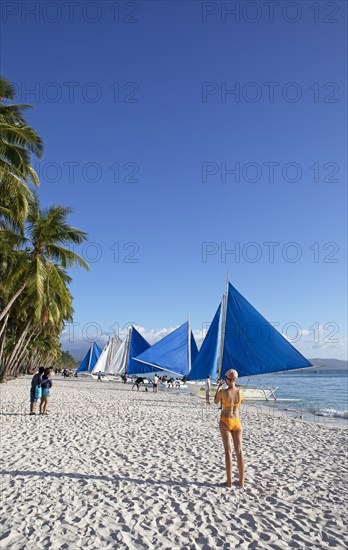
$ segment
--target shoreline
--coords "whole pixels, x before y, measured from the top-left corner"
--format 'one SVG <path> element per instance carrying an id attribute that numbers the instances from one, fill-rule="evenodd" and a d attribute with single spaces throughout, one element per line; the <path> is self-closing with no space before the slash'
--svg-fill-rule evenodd
<path id="1" fill-rule="evenodd" d="M 291 400 L 292 406 L 286 407 L 285 403 L 291 401 L 279 399 L 275 401 L 271 400 L 267 401 L 250 399 L 246 398 L 242 407 L 245 410 L 254 410 L 270 416 L 289 418 L 289 419 L 303 421 L 333 427 L 339 427 L 348 428 L 348 418 L 343 416 L 338 416 L 319 414 L 311 410 L 312 407 L 308 408 L 301 406 L 297 407 L 295 406 L 296 400 Z M 206 397 L 202 395 L 199 398 L 203 404 Z M 195 393 L 188 389 L 187 394 L 195 396 Z M 211 403 L 213 406 L 213 395 L 211 398 Z M 183 389 L 180 393 L 184 393 Z"/>
<path id="2" fill-rule="evenodd" d="M 249 411 L 273 417 L 299 421 L 332 428 L 344 428 L 348 429 L 348 418 L 342 417 L 319 414 L 303 407 L 294 408 L 286 407 L 281 404 L 283 400 L 269 401 L 269 402 L 258 400 L 246 399 L 241 410 L 245 412 Z M 162 389 L 158 393 L 173 396 L 188 397 L 193 403 L 200 404 L 203 409 L 207 407 L 205 403 L 205 398 L 197 397 L 190 388 L 182 390 L 178 389 Z M 78 383 L 96 384 L 96 381 L 89 378 L 80 377 L 76 379 L 72 378 L 64 380 L 63 377 L 56 375 L 52 377 L 52 381 L 67 383 L 67 382 Z M 131 383 L 124 384 L 120 382 L 109 381 L 103 383 L 118 391 L 131 391 Z M 22 401 L 16 405 L 17 409 L 21 415 L 25 416 L 29 414 L 28 411 L 27 401 Z M 24 375 L 7 381 L 0 389 L 8 384 L 15 383 L 24 380 L 31 380 L 31 375 Z M 153 394 L 151 387 L 150 385 L 147 393 L 142 387 L 139 393 L 144 393 Z M 214 409 L 218 413 L 218 407 L 214 405 L 212 396 L 211 400 L 210 409 Z M 0 415 L 3 411 L 2 405 L 0 401 Z"/>
<path id="3" fill-rule="evenodd" d="M 246 469 L 246 489 L 227 489 L 220 484 L 225 480 L 223 449 L 218 427 L 219 409 L 213 405 L 207 406 L 197 397 L 164 391 L 131 391 L 131 385 L 54 377 L 48 417 L 29 417 L 29 389 L 31 376 L 27 376 L 0 386 L 2 442 L 2 491 L 1 542 L 4 547 L 15 550 L 19 547 L 58 550 L 62 548 L 115 549 L 189 548 L 193 550 L 224 547 L 272 549 L 301 548 L 344 548 L 344 537 L 348 527 L 345 504 L 348 469 L 345 458 L 346 431 L 311 422 L 268 414 L 261 408 L 241 411 Z M 233 477 L 237 479 L 236 461 L 233 455 Z"/>
<path id="4" fill-rule="evenodd" d="M 318 426 L 331 428 L 348 429 L 348 419 L 341 417 L 327 416 L 314 413 L 307 409 L 303 408 L 295 409 L 284 407 L 278 404 L 272 403 L 267 404 L 263 403 L 258 405 L 261 413 L 272 417 L 283 418 L 295 421 L 318 425 Z M 248 402 L 244 407 L 254 407 L 254 403 Z"/>
<path id="5" fill-rule="evenodd" d="M 266 389 L 276 388 L 276 399 L 270 398 L 268 400 L 262 399 L 254 399 L 246 397 L 244 402 L 246 406 L 265 411 L 269 414 L 287 416 L 290 418 L 297 418 L 311 422 L 325 424 L 333 426 L 335 425 L 348 427 L 348 399 L 347 388 L 348 380 L 346 376 L 341 379 L 334 379 L 334 384 L 329 381 L 326 394 L 316 385 L 311 389 L 309 378 L 296 378 L 296 388 L 291 381 L 291 377 L 286 378 L 283 374 L 283 381 L 286 380 L 285 385 L 282 383 L 281 376 L 274 375 L 275 380 L 274 384 L 268 375 L 264 375 L 261 383 L 257 388 L 263 387 Z M 205 400 L 205 393 L 203 387 L 199 393 L 193 390 L 193 393 Z M 248 385 L 240 385 L 247 391 Z M 312 384 L 318 384 L 314 380 Z M 290 383 L 289 387 L 285 386 Z M 202 382 L 201 386 L 205 386 Z"/>

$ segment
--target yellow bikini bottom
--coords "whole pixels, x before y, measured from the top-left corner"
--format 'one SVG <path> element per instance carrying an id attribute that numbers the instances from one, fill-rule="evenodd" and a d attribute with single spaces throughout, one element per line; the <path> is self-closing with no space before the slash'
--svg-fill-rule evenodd
<path id="1" fill-rule="evenodd" d="M 220 422 L 224 423 L 228 428 L 231 431 L 239 430 L 241 429 L 241 425 L 240 418 L 233 417 L 221 417 L 220 420 Z"/>

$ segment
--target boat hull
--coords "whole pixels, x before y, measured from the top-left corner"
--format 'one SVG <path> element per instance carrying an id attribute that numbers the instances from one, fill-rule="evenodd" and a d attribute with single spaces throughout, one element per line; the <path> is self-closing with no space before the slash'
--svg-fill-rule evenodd
<path id="1" fill-rule="evenodd" d="M 257 388 L 241 386 L 237 386 L 243 390 L 244 398 L 247 400 L 276 401 L 275 392 L 277 388 Z M 193 383 L 188 382 L 188 383 L 198 397 L 205 398 L 205 387 L 201 384 Z M 212 386 L 211 391 L 211 395 L 215 395 L 217 387 Z"/>

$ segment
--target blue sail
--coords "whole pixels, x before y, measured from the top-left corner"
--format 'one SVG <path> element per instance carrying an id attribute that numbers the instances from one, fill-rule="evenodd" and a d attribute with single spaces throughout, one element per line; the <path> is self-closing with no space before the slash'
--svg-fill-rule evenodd
<path id="1" fill-rule="evenodd" d="M 200 380 L 205 379 L 209 375 L 213 378 L 217 378 L 217 372 L 219 348 L 219 331 L 221 311 L 221 303 L 216 312 L 212 322 L 209 328 L 200 350 L 194 361 L 192 361 L 192 367 L 187 380 Z"/>
<path id="2" fill-rule="evenodd" d="M 223 377 L 228 369 L 237 369 L 239 376 L 247 376 L 305 368 L 313 365 L 298 351 L 229 283 L 227 298 L 220 304 L 190 372 L 188 380 L 203 380 L 209 375 L 214 379 L 219 376 Z M 221 370 L 219 364 L 221 360 Z"/>
<path id="3" fill-rule="evenodd" d="M 191 365 L 193 364 L 198 354 L 198 348 L 193 334 L 191 330 L 190 348 L 191 354 Z"/>
<path id="4" fill-rule="evenodd" d="M 129 347 L 128 362 L 126 368 L 126 373 L 129 375 L 138 374 L 142 374 L 154 371 L 152 370 L 145 370 L 145 364 L 144 368 L 138 363 L 133 358 L 141 354 L 150 347 L 150 345 L 135 328 L 134 325 L 131 330 Z"/>
<path id="5" fill-rule="evenodd" d="M 77 372 L 91 372 L 93 369 L 98 360 L 99 356 L 100 356 L 102 351 L 99 347 L 94 341 L 92 345 L 90 348 L 79 366 L 77 370 Z"/>
<path id="6" fill-rule="evenodd" d="M 153 369 L 149 372 L 160 370 L 165 370 L 180 375 L 187 375 L 189 371 L 189 363 L 188 330 L 188 322 L 185 323 L 153 345 L 146 351 L 135 358 L 136 362 L 145 367 Z M 192 334 L 190 330 L 191 358 L 193 353 L 197 355 L 197 347 L 195 341 L 191 339 Z"/>
<path id="7" fill-rule="evenodd" d="M 238 371 L 239 376 L 245 376 L 269 373 L 304 368 L 312 366 L 310 362 L 287 341 L 252 305 L 229 283 L 228 292 L 221 373 L 222 378 L 228 369 L 234 368 Z"/>

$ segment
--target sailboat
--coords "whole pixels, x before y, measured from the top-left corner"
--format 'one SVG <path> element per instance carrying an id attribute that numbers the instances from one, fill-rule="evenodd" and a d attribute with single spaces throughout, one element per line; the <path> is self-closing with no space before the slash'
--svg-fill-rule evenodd
<path id="1" fill-rule="evenodd" d="M 122 343 L 107 367 L 106 366 L 105 372 L 116 376 L 123 374 L 132 375 L 138 373 L 138 364 L 134 361 L 133 357 L 138 355 L 150 348 L 150 344 L 147 341 L 137 330 L 134 326 L 130 326 L 126 339 Z"/>
<path id="2" fill-rule="evenodd" d="M 92 376 L 100 373 L 105 375 L 108 371 L 108 368 L 113 358 L 122 344 L 122 341 L 117 335 L 113 335 L 108 341 L 104 347 L 97 362 L 95 364 L 91 372 Z"/>
<path id="3" fill-rule="evenodd" d="M 76 371 L 78 373 L 90 373 L 93 369 L 99 358 L 102 352 L 102 351 L 99 347 L 94 341 L 81 363 Z"/>
<path id="4" fill-rule="evenodd" d="M 196 358 L 198 354 L 198 349 L 193 334 L 191 330 L 189 321 L 187 321 L 169 334 L 154 344 L 148 349 L 138 356 L 134 357 L 134 360 L 137 364 L 136 373 L 142 373 L 166 371 L 180 377 L 188 375 L 192 363 Z"/>
<path id="5" fill-rule="evenodd" d="M 242 296 L 232 284 L 228 281 L 226 291 L 215 315 L 188 377 L 188 381 L 204 380 L 209 375 L 213 381 L 223 378 L 228 369 L 236 369 L 240 377 L 244 377 L 309 367 L 313 365 L 299 352 Z M 274 393 L 277 388 L 261 389 L 248 387 L 244 397 L 268 400 L 275 397 Z"/>

